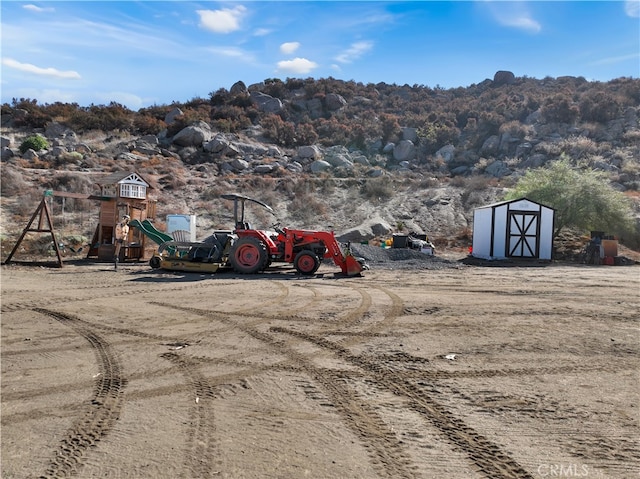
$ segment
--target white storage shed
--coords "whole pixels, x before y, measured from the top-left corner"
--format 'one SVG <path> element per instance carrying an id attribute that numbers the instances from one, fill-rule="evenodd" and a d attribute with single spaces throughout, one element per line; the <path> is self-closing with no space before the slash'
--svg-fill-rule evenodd
<path id="1" fill-rule="evenodd" d="M 524 198 L 515 200 L 505 201 L 474 209 L 472 256 L 483 259 L 533 259 L 552 260 L 554 221 L 555 210 L 551 208 Z"/>

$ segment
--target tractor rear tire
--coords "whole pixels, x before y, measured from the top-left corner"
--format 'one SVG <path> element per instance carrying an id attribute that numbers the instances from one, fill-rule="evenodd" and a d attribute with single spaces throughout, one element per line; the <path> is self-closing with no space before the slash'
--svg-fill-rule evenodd
<path id="1" fill-rule="evenodd" d="M 320 265 L 320 260 L 316 254 L 312 251 L 308 250 L 304 250 L 299 252 L 296 256 L 294 260 L 294 266 L 298 273 L 302 275 L 313 275 L 318 269 Z"/>
<path id="2" fill-rule="evenodd" d="M 256 238 L 252 237 L 244 237 L 237 240 L 230 251 L 229 262 L 235 271 L 242 274 L 253 274 L 266 269 L 268 262 L 268 256 L 267 249 L 263 242 Z"/>

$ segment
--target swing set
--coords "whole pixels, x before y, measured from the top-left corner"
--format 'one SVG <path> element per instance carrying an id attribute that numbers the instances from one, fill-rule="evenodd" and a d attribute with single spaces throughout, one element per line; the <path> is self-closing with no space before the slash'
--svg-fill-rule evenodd
<path id="1" fill-rule="evenodd" d="M 53 227 L 52 216 L 47 200 L 53 197 L 58 197 L 63 198 L 63 203 L 65 198 L 100 200 L 106 199 L 101 196 L 87 194 L 66 192 L 62 191 L 46 190 L 43 197 L 6 260 L 3 264 L 10 264 L 14 255 L 20 246 L 27 233 L 31 232 L 40 233 L 50 233 L 52 242 L 57 258 L 58 267 L 63 267 L 63 263 L 61 249 L 62 244 L 57 240 L 55 231 Z"/>

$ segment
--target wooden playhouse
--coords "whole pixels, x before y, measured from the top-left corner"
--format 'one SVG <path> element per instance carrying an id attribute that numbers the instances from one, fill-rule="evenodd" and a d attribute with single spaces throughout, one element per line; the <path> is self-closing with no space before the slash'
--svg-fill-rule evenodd
<path id="1" fill-rule="evenodd" d="M 152 188 L 144 178 L 136 172 L 121 171 L 110 174 L 96 182 L 100 189 L 99 197 L 101 195 L 99 221 L 95 230 L 87 258 L 92 257 L 107 261 L 113 261 L 115 249 L 115 228 L 125 215 L 129 215 L 131 220 L 137 220 L 141 222 L 147 219 L 154 220 L 156 213 L 156 200 L 149 199 L 149 192 Z M 150 258 L 158 246 L 143 234 L 138 228 L 131 227 L 125 244 L 120 253 L 120 261 L 133 260 L 142 260 Z"/>

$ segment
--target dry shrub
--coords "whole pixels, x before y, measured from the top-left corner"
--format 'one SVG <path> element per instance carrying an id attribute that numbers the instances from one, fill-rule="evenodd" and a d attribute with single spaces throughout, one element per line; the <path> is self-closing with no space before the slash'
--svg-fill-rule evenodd
<path id="1" fill-rule="evenodd" d="M 60 174 L 56 174 L 45 182 L 43 186 L 47 189 L 69 192 L 91 194 L 94 188 L 94 183 L 91 179 L 84 175 L 65 172 Z"/>
<path id="2" fill-rule="evenodd" d="M 362 187 L 361 191 L 364 197 L 373 200 L 384 200 L 392 197 L 394 193 L 394 188 L 392 183 L 388 177 L 380 177 L 378 178 L 370 179 L 366 180 Z"/>
<path id="3" fill-rule="evenodd" d="M 0 195 L 6 197 L 11 197 L 26 193 L 31 189 L 35 190 L 30 183 L 26 180 L 21 172 L 9 167 L 4 166 L 0 179 Z"/>
<path id="4" fill-rule="evenodd" d="M 631 130 L 624 133 L 623 132 L 622 138 L 626 145 L 633 146 L 640 145 L 640 130 L 635 129 L 637 130 Z"/>
<path id="5" fill-rule="evenodd" d="M 571 137 L 564 139 L 560 142 L 560 146 L 561 152 L 569 154 L 573 159 L 581 159 L 587 157 L 587 156 L 596 154 L 598 150 L 598 145 L 592 140 L 583 136 L 571 136 Z"/>
<path id="6" fill-rule="evenodd" d="M 229 187 L 227 184 L 223 184 L 215 183 L 217 184 L 208 185 L 203 188 L 200 194 L 200 199 L 207 202 L 212 201 L 221 201 L 221 195 L 229 192 Z"/>
<path id="7" fill-rule="evenodd" d="M 462 188 L 466 188 L 467 178 L 463 176 L 455 176 L 450 179 L 449 184 L 451 186 Z"/>
<path id="8" fill-rule="evenodd" d="M 313 193 L 297 193 L 288 205 L 288 210 L 291 217 L 303 225 L 308 225 L 317 223 L 319 218 L 327 218 L 327 207 L 325 203 L 317 199 Z"/>
<path id="9" fill-rule="evenodd" d="M 42 196 L 37 193 L 35 188 L 32 188 L 32 194 L 21 194 L 16 197 L 16 201 L 11 210 L 12 213 L 22 218 L 28 218 L 32 216 L 35 211 L 38 204 L 41 200 Z"/>
<path id="10" fill-rule="evenodd" d="M 175 172 L 164 175 L 157 180 L 164 190 L 176 191 L 181 189 L 187 185 L 187 181 L 182 174 L 177 174 Z"/>
<path id="11" fill-rule="evenodd" d="M 490 187 L 494 187 L 497 183 L 497 179 L 493 177 L 481 176 L 473 176 L 465 178 L 465 187 L 467 191 L 482 191 L 487 189 Z"/>
<path id="12" fill-rule="evenodd" d="M 534 133 L 534 130 L 532 126 L 524 124 L 516 120 L 514 120 L 502 124 L 499 129 L 499 133 L 509 133 L 513 137 L 524 139 Z"/>
<path id="13" fill-rule="evenodd" d="M 53 169 L 51 162 L 41 157 L 37 157 L 37 158 L 30 160 L 22 158 L 15 159 L 16 166 L 27 169 Z"/>
<path id="14" fill-rule="evenodd" d="M 54 164 L 58 167 L 68 165 L 80 164 L 83 159 L 83 155 L 78 152 L 65 152 L 57 157 Z"/>

